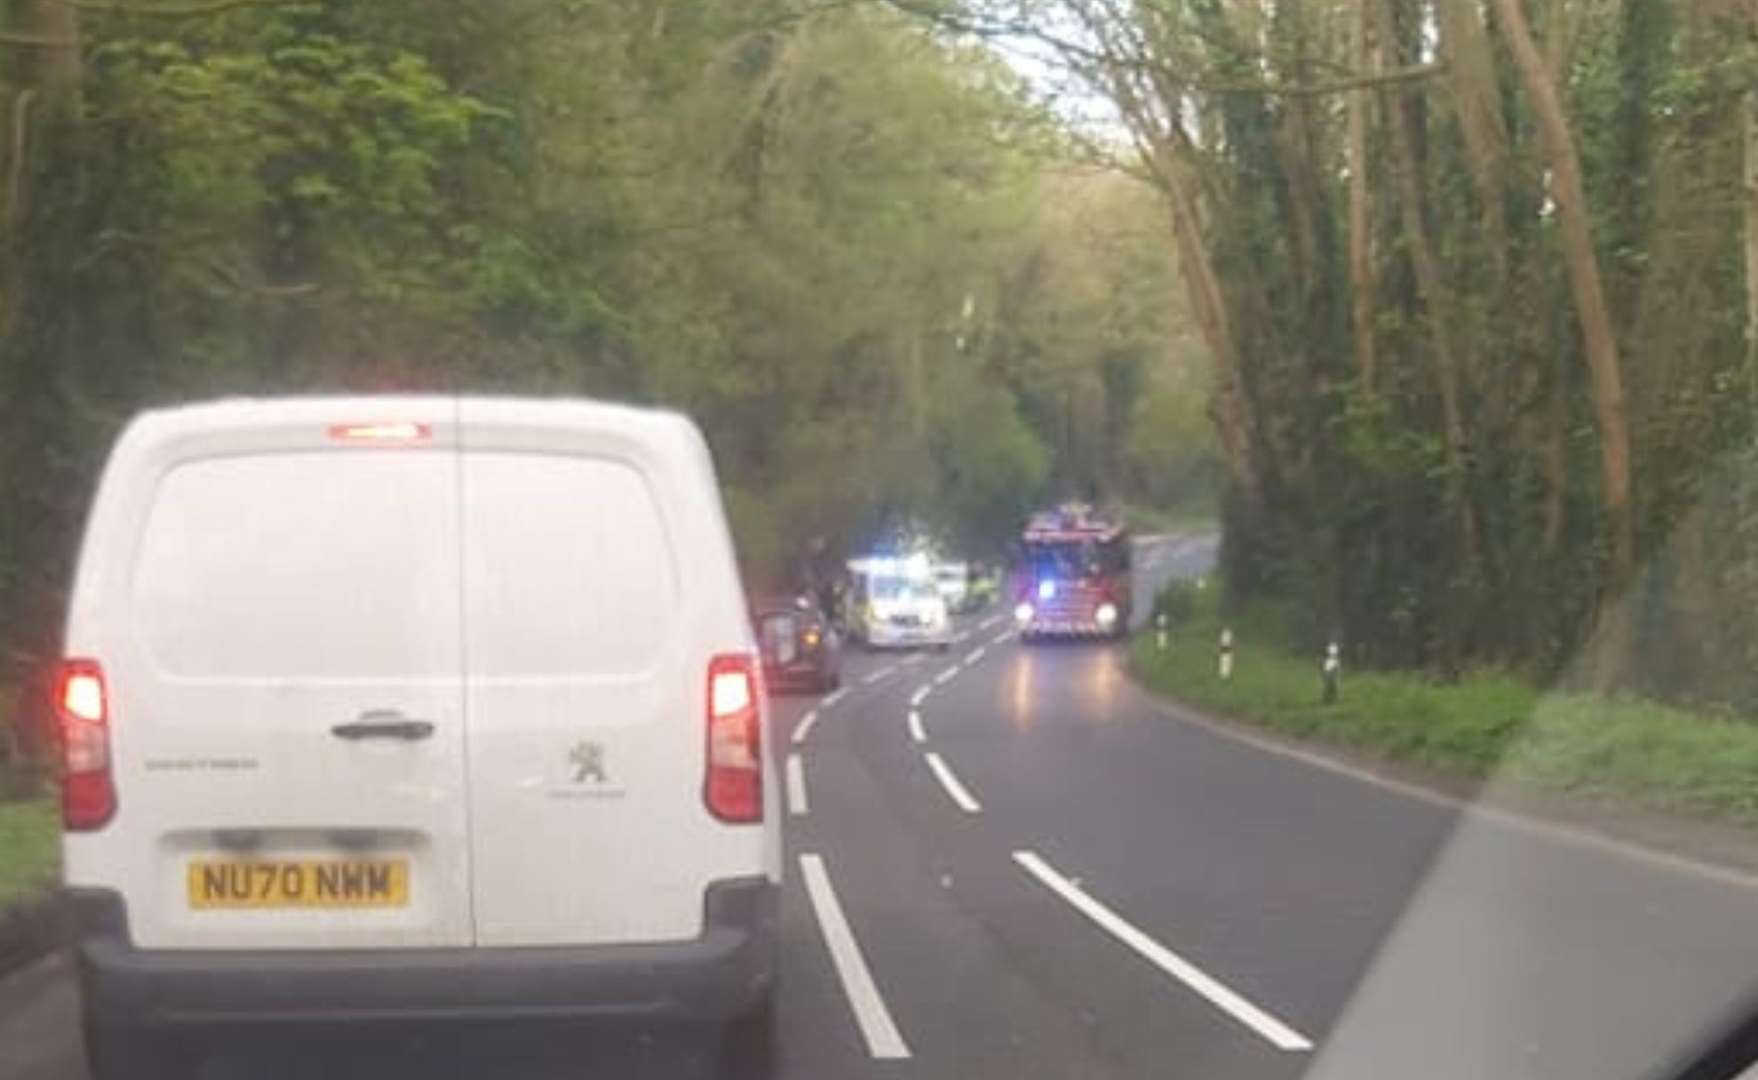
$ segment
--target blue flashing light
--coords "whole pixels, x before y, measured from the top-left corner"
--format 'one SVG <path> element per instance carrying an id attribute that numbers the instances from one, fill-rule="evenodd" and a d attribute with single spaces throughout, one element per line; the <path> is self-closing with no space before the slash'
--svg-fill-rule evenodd
<path id="1" fill-rule="evenodd" d="M 1047 579 L 1039 582 L 1037 593 L 1040 600 L 1048 600 L 1053 598 L 1056 593 L 1056 583 L 1052 580 Z"/>

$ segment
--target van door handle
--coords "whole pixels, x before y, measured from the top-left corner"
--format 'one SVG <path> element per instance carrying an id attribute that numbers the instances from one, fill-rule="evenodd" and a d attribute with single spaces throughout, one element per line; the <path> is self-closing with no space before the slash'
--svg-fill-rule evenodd
<path id="1" fill-rule="evenodd" d="M 432 736 L 436 726 L 428 721 L 407 718 L 393 711 L 369 711 L 353 722 L 338 724 L 332 727 L 331 731 L 334 736 L 352 741 L 369 738 L 394 738 L 409 741 L 423 740 Z"/>

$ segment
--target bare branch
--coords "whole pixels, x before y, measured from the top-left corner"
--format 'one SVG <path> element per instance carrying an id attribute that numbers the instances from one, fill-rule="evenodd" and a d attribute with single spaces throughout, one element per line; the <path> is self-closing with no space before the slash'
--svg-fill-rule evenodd
<path id="1" fill-rule="evenodd" d="M 1435 62 L 1374 73 L 1366 73 L 1332 81 L 1308 84 L 1240 83 L 1191 83 L 1192 89 L 1219 94 L 1255 94 L 1292 97 L 1310 97 L 1325 96 L 1398 83 L 1420 81 L 1435 78 L 1449 70 L 1445 62 Z"/>
<path id="2" fill-rule="evenodd" d="M 884 0 L 890 6 L 906 14 L 927 20 L 952 31 L 980 37 L 1023 37 L 1039 42 L 1060 54 L 1067 61 L 1130 73 L 1150 79 L 1163 92 L 1173 86 L 1200 93 L 1301 97 L 1329 96 L 1388 84 L 1432 79 L 1448 70 L 1444 61 L 1376 72 L 1354 73 L 1343 78 L 1317 83 L 1283 83 L 1260 81 L 1213 81 L 1193 77 L 1166 64 L 1144 58 L 1145 48 L 1136 49 L 1137 55 L 1124 55 L 1106 43 L 1094 48 L 1020 21 L 974 21 L 925 6 L 917 0 Z M 1098 29 L 1088 19 L 1088 30 Z"/>
<path id="3" fill-rule="evenodd" d="M 50 0 L 56 5 L 72 8 L 87 15 L 110 15 L 173 19 L 206 17 L 245 8 L 282 6 L 299 0 L 209 0 L 209 2 L 183 5 L 140 5 L 125 3 L 120 0 L 105 2 L 98 0 Z"/>
<path id="4" fill-rule="evenodd" d="M 30 48 L 45 48 L 60 49 L 79 48 L 81 43 L 77 39 L 25 34 L 0 32 L 0 45 L 9 45 Z"/>

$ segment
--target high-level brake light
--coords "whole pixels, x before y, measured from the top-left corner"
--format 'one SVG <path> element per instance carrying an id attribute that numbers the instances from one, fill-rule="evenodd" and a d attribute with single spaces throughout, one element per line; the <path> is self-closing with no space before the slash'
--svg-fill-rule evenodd
<path id="1" fill-rule="evenodd" d="M 423 443 L 431 440 L 432 430 L 429 424 L 405 421 L 383 421 L 379 422 L 334 424 L 329 427 L 328 434 L 332 441 L 370 445 L 405 445 Z"/>

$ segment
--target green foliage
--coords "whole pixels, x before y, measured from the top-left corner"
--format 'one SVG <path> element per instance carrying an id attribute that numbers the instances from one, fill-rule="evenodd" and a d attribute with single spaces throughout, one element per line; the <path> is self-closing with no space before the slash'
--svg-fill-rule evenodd
<path id="1" fill-rule="evenodd" d="M 1236 632 L 1234 678 L 1222 682 L 1216 672 L 1216 643 L 1221 621 L 1211 613 L 1173 622 L 1169 649 L 1157 651 L 1151 632 L 1136 636 L 1130 659 L 1137 676 L 1155 692 L 1287 735 L 1471 778 L 1495 778 L 1534 788 L 1589 796 L 1758 827 L 1758 724 L 1636 700 L 1564 693 L 1542 694 L 1515 677 L 1485 673 L 1443 685 L 1415 675 L 1344 670 L 1339 703 L 1323 705 L 1319 653 L 1293 654 L 1245 631 Z"/>
<path id="2" fill-rule="evenodd" d="M 1163 615 L 1169 625 L 1173 623 L 1183 624 L 1197 614 L 1202 597 L 1196 583 L 1188 579 L 1176 578 L 1171 580 L 1157 592 L 1154 598 L 1152 614 L 1157 621 Z"/>
<path id="3" fill-rule="evenodd" d="M 59 829 L 57 808 L 50 801 L 39 800 L 23 802 L 0 802 L 0 916 L 16 904 L 39 895 L 54 884 L 59 865 Z"/>
<path id="4" fill-rule="evenodd" d="M 0 245 L 0 642 L 26 656 L 52 651 L 81 512 L 110 439 L 139 407 L 232 393 L 435 390 L 598 395 L 683 408 L 704 425 L 715 452 L 742 557 L 754 581 L 776 578 L 811 535 L 853 545 L 901 522 L 928 522 L 971 551 L 994 552 L 1057 477 L 1160 501 L 1170 489 L 1151 486 L 1157 457 L 1200 460 L 1208 434 L 1188 423 L 1158 440 L 1145 430 L 1179 410 L 1192 350 L 1172 348 L 1181 329 L 1159 209 L 1150 191 L 1114 173 L 1073 167 L 1057 126 L 995 54 L 874 5 L 831 5 L 809 16 L 777 4 L 422 0 L 313 0 L 185 20 L 89 19 L 78 97 L 31 132 L 25 217 Z M 0 78 L 8 94 L 30 89 L 30 70 Z"/>

